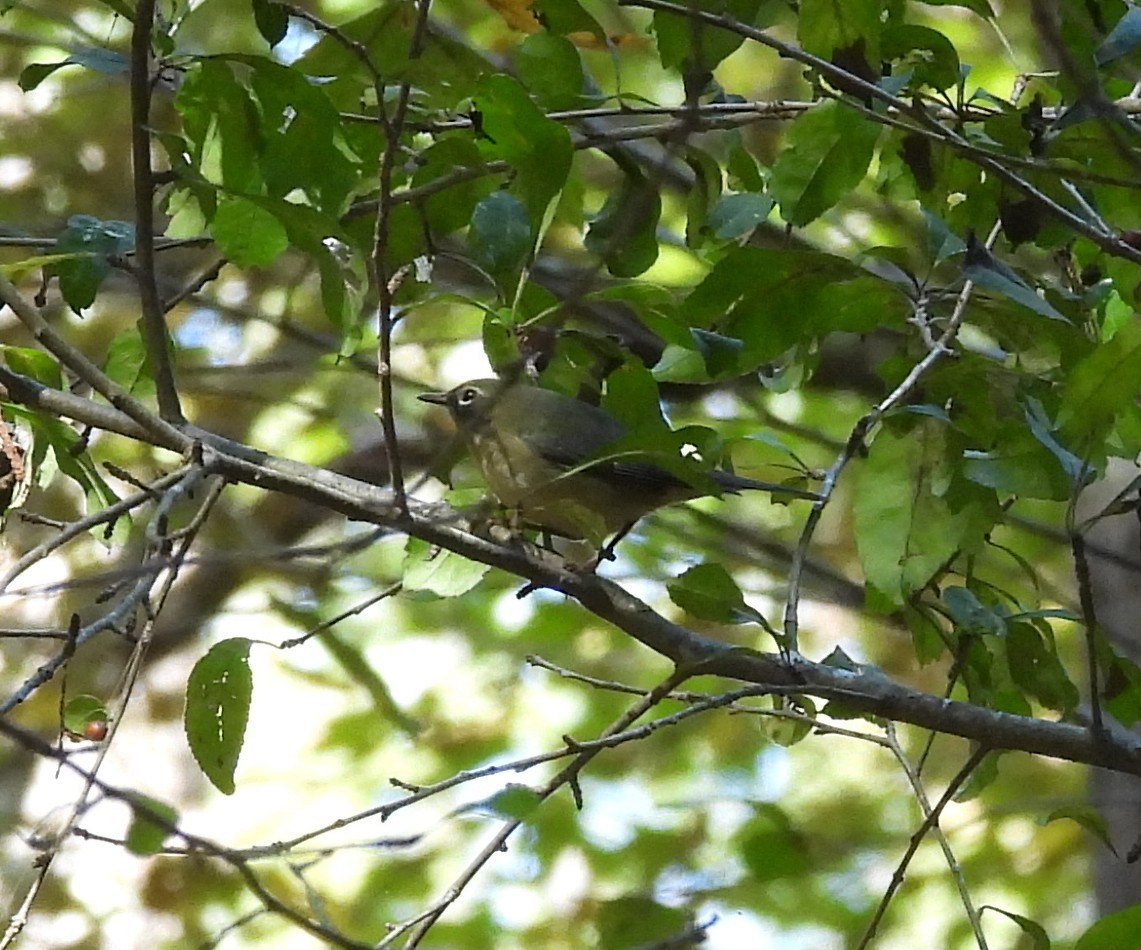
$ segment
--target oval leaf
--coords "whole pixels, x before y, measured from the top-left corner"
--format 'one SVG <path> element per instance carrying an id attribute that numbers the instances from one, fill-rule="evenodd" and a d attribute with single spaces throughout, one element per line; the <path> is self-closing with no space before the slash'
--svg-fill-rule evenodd
<path id="1" fill-rule="evenodd" d="M 207 778 L 223 793 L 232 794 L 235 789 L 233 777 L 244 739 L 252 693 L 252 675 L 247 661 L 251 642 L 245 638 L 233 638 L 218 643 L 196 663 L 188 681 L 184 724 L 191 751 Z"/>

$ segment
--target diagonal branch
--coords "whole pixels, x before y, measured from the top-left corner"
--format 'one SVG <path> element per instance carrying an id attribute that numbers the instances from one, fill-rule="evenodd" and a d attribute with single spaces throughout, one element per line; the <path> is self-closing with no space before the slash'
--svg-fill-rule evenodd
<path id="1" fill-rule="evenodd" d="M 874 669 L 841 669 L 794 656 L 790 657 L 731 647 L 672 622 L 615 583 L 596 575 L 578 573 L 530 556 L 520 549 L 495 544 L 455 526 L 464 523 L 463 516 L 445 504 L 426 505 L 409 498 L 407 514 L 396 508 L 391 491 L 322 469 L 279 458 L 190 425 L 178 438 L 202 443 L 204 466 L 227 479 L 309 501 L 350 518 L 412 535 L 464 556 L 506 570 L 539 587 L 556 589 L 580 602 L 583 607 L 676 664 L 702 664 L 702 672 L 762 685 L 774 693 L 796 692 L 840 700 L 855 712 L 880 716 L 984 743 L 996 750 L 1018 750 L 1141 776 L 1141 739 L 1107 723 L 1105 732 L 1098 738 L 1083 726 L 1002 712 L 933 695 L 901 685 Z"/>
<path id="2" fill-rule="evenodd" d="M 170 422 L 160 418 L 101 371 L 78 349 L 60 335 L 45 319 L 39 309 L 25 299 L 4 273 L 0 270 L 0 302 L 9 306 L 20 321 L 40 344 L 74 374 L 88 384 L 117 410 L 136 424 L 147 436 L 147 440 L 176 451 L 186 451 L 191 441 Z"/>
<path id="3" fill-rule="evenodd" d="M 762 30 L 740 21 L 729 15 L 712 13 L 667 0 L 618 0 L 619 5 L 660 11 L 698 20 L 755 41 L 774 50 L 785 57 L 807 65 L 840 88 L 857 92 L 862 96 L 881 102 L 914 119 L 920 127 L 925 127 L 938 134 L 943 142 L 986 171 L 999 177 L 1040 206 L 1067 227 L 1089 240 L 1107 254 L 1141 264 L 1141 251 L 1060 205 L 1025 179 L 1007 168 L 1001 160 L 979 153 L 958 133 L 942 125 L 923 108 L 891 94 L 878 86 L 792 44 L 781 40 Z"/>

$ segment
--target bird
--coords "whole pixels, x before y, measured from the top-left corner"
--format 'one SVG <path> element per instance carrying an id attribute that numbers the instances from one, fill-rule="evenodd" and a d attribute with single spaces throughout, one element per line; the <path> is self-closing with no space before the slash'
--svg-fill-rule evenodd
<path id="1" fill-rule="evenodd" d="M 646 454 L 623 451 L 620 443 L 631 431 L 607 411 L 579 399 L 521 381 L 484 378 L 466 381 L 445 392 L 426 392 L 417 396 L 421 401 L 445 407 L 491 492 L 506 509 L 518 512 L 524 523 L 548 533 L 575 540 L 589 540 L 599 548 L 608 537 L 606 556 L 642 517 L 660 507 L 710 494 L 760 490 L 787 497 L 817 501 L 819 494 L 786 485 L 750 479 L 716 468 L 696 477 L 694 485 L 650 460 Z M 616 445 L 615 454 L 607 456 L 606 447 Z"/>

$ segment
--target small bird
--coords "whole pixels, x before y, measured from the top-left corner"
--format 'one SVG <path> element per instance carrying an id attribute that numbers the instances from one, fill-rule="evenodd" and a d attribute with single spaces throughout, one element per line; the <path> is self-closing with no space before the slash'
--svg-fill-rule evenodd
<path id="1" fill-rule="evenodd" d="M 587 539 L 597 546 L 613 535 L 607 552 L 645 515 L 658 507 L 714 493 L 695 486 L 649 460 L 619 450 L 609 458 L 604 450 L 629 434 L 625 425 L 602 409 L 572 397 L 526 383 L 489 379 L 473 379 L 445 392 L 427 392 L 418 397 L 421 401 L 446 407 L 493 494 L 504 507 L 517 511 L 526 523 L 569 539 Z M 748 479 L 717 468 L 705 473 L 719 491 L 734 493 L 749 489 L 816 501 L 818 494 L 784 485 Z"/>

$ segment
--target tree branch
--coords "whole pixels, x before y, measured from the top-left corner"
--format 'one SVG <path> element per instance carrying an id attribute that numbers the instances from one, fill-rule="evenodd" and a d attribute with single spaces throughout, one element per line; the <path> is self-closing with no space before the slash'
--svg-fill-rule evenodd
<path id="1" fill-rule="evenodd" d="M 159 413 L 163 420 L 176 424 L 183 419 L 168 348 L 163 306 L 158 292 L 155 269 L 154 224 L 153 216 L 154 188 L 149 122 L 151 93 L 150 72 L 150 42 L 156 0 L 137 0 L 131 43 L 131 79 L 133 183 L 136 219 L 135 230 L 136 276 L 139 288 L 141 309 L 141 332 L 154 379 Z"/>

